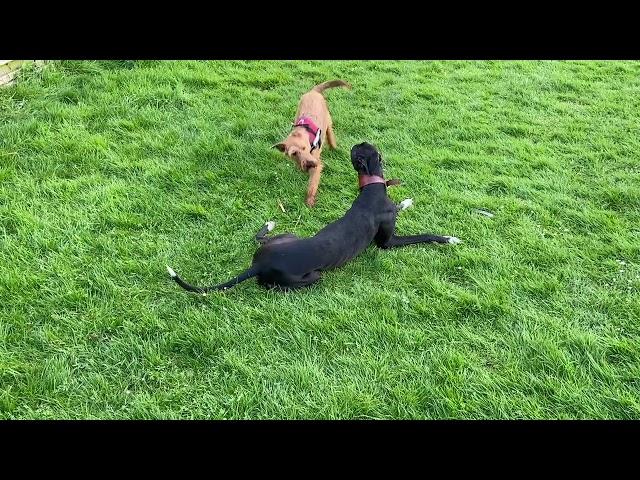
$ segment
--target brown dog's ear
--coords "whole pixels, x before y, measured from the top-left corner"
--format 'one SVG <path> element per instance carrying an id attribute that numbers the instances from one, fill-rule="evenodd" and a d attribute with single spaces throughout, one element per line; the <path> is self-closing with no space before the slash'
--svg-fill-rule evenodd
<path id="1" fill-rule="evenodd" d="M 284 152 L 286 148 L 286 145 L 283 141 L 272 146 L 272 148 L 277 148 L 279 151 Z"/>

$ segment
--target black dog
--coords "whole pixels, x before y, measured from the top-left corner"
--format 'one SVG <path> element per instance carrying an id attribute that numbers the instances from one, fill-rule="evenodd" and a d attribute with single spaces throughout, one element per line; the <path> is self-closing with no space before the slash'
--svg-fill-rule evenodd
<path id="1" fill-rule="evenodd" d="M 290 233 L 267 237 L 268 232 L 276 225 L 268 221 L 256 235 L 256 239 L 261 245 L 254 255 L 251 267 L 235 278 L 223 284 L 203 288 L 190 285 L 181 279 L 171 268 L 167 267 L 170 275 L 179 285 L 189 291 L 203 293 L 214 290 L 224 290 L 256 275 L 260 284 L 268 288 L 294 289 L 309 285 L 319 280 L 321 271 L 339 267 L 358 255 L 374 241 L 378 247 L 385 249 L 413 244 L 430 242 L 455 244 L 461 242 L 455 237 L 427 234 L 397 237 L 394 233 L 397 212 L 411 205 L 411 200 L 406 200 L 397 206 L 387 197 L 386 186 L 394 181 L 386 182 L 383 177 L 382 159 L 375 147 L 365 142 L 353 147 L 351 151 L 352 164 L 359 175 L 360 194 L 343 217 L 328 225 L 311 238 L 300 238 Z"/>

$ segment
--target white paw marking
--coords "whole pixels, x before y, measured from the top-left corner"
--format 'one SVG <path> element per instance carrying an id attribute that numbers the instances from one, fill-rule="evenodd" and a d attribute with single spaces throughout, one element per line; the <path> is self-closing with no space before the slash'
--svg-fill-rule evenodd
<path id="1" fill-rule="evenodd" d="M 400 210 L 404 210 L 408 208 L 413 205 L 413 200 L 410 198 L 404 200 L 399 204 Z"/>
<path id="2" fill-rule="evenodd" d="M 266 223 L 267 229 L 269 232 L 273 230 L 274 229 L 276 224 L 275 223 L 274 221 L 269 221 L 267 222 Z"/>
<path id="3" fill-rule="evenodd" d="M 172 278 L 176 277 L 177 275 L 173 269 L 171 267 L 167 266 L 166 267 L 169 274 Z"/>
<path id="4" fill-rule="evenodd" d="M 449 244 L 457 244 L 461 243 L 461 240 L 459 238 L 451 236 L 445 236 L 445 238 L 447 238 Z"/>

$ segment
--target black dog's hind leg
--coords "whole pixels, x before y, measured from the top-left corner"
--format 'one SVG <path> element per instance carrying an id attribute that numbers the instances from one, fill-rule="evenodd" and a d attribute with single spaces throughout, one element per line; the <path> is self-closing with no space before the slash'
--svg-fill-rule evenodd
<path id="1" fill-rule="evenodd" d="M 321 277 L 320 271 L 312 271 L 296 278 L 292 278 L 288 279 L 288 285 L 289 289 L 296 289 L 308 286 L 318 281 Z"/>
<path id="2" fill-rule="evenodd" d="M 268 236 L 269 232 L 275 227 L 275 222 L 269 221 L 258 231 L 254 239 L 263 246 L 269 244 L 283 243 L 294 240 L 298 239 L 298 237 L 290 233 L 286 233 L 273 236 Z"/>
<path id="3" fill-rule="evenodd" d="M 267 234 L 274 229 L 275 225 L 275 222 L 271 221 L 267 221 L 263 226 L 257 233 L 255 237 L 255 240 L 261 244 L 266 243 L 264 242 L 268 241 Z"/>
<path id="4" fill-rule="evenodd" d="M 423 243 L 456 244 L 461 242 L 457 237 L 433 235 L 434 234 L 425 234 L 405 236 L 398 236 L 394 235 L 395 225 L 393 221 L 386 224 L 382 224 L 375 238 L 375 242 L 377 246 L 384 249 L 391 248 L 400 247 L 408 245 Z"/>

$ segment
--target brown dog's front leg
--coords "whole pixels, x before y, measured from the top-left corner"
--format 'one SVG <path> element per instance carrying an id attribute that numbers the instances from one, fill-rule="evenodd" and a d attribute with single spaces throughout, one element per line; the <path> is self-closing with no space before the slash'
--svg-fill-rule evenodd
<path id="1" fill-rule="evenodd" d="M 316 197 L 320 179 L 321 173 L 323 168 L 323 164 L 318 160 L 317 166 L 309 169 L 309 180 L 307 194 L 306 202 L 307 206 L 312 207 L 316 204 Z"/>

